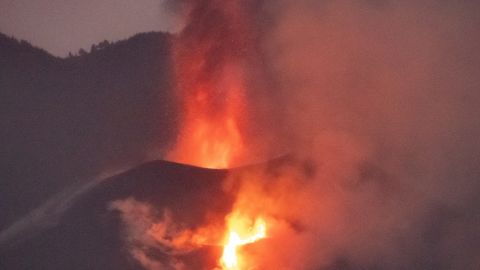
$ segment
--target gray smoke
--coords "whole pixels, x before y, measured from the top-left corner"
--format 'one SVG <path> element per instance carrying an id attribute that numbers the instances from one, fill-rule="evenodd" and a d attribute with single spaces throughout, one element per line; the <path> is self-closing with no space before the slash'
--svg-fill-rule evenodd
<path id="1" fill-rule="evenodd" d="M 476 33 L 480 25 L 479 4 L 475 2 L 413 1 L 301 1 L 270 1 L 263 6 L 273 20 L 263 39 L 263 47 L 279 87 L 271 90 L 271 95 L 280 96 L 282 106 L 272 104 L 272 110 L 286 118 L 284 126 L 273 131 L 280 135 L 273 147 L 283 145 L 314 163 L 317 173 L 308 198 L 313 205 L 298 217 L 311 229 L 305 239 L 298 235 L 289 269 L 316 269 L 320 266 L 347 269 L 477 269 L 480 259 L 474 251 L 479 249 L 480 203 L 476 194 L 480 189 L 479 179 L 480 91 L 480 38 Z"/>

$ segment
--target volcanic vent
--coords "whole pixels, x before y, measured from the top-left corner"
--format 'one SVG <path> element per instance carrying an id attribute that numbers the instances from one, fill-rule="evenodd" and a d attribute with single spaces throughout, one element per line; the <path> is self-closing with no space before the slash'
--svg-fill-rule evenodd
<path id="1" fill-rule="evenodd" d="M 251 6 L 244 1 L 192 1 L 186 26 L 174 43 L 174 57 L 178 96 L 182 109 L 180 119 L 180 132 L 175 146 L 169 154 L 169 159 L 179 162 L 207 168 L 229 168 L 250 162 L 252 153 L 249 149 L 247 130 L 248 116 L 247 87 L 253 83 L 248 78 L 257 56 L 256 32 L 250 20 Z M 255 194 L 258 190 L 249 188 L 251 194 L 233 193 L 235 203 L 225 218 L 224 224 L 212 222 L 195 231 L 182 232 L 174 238 L 183 244 L 176 248 L 180 250 L 184 249 L 183 243 L 190 247 L 198 247 L 204 245 L 216 245 L 224 247 L 217 264 L 218 269 L 231 270 L 250 269 L 255 266 L 253 261 L 249 261 L 241 252 L 243 246 L 250 245 L 267 237 L 269 229 L 268 218 L 259 206 L 262 202 L 261 194 Z M 246 204 L 243 196 L 247 196 L 253 200 Z M 189 234 L 189 239 L 183 239 L 185 233 Z"/>

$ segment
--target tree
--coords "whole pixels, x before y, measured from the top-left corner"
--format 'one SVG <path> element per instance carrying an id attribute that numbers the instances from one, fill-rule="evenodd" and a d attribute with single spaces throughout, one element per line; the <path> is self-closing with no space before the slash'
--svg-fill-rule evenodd
<path id="1" fill-rule="evenodd" d="M 80 48 L 78 52 L 79 56 L 83 56 L 87 54 L 87 53 L 82 47 L 81 50 Z"/>
<path id="2" fill-rule="evenodd" d="M 103 41 L 97 45 L 98 50 L 99 49 L 103 49 L 107 48 L 110 44 L 107 40 L 105 40 Z"/>

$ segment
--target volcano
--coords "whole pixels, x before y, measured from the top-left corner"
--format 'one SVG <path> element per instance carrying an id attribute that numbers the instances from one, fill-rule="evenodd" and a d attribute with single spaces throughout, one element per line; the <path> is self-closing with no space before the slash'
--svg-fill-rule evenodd
<path id="1" fill-rule="evenodd" d="M 122 219 L 122 212 L 111 205 L 116 202 L 137 202 L 132 208 L 138 213 L 143 211 L 141 205 L 149 205 L 154 213 L 159 213 L 164 209 L 168 209 L 170 218 L 177 224 L 182 224 L 183 228 L 194 229 L 215 219 L 222 219 L 231 209 L 234 199 L 224 187 L 229 175 L 262 169 L 266 169 L 272 173 L 283 164 L 291 162 L 292 158 L 280 158 L 266 163 L 226 170 L 220 169 L 207 169 L 165 161 L 152 161 L 141 165 L 125 172 L 103 180 L 79 198 L 60 218 L 56 225 L 16 242 L 11 243 L 0 251 L 0 268 L 13 270 L 28 269 L 71 269 L 109 269 L 124 270 L 144 269 L 145 265 L 132 257 L 131 246 L 125 232 L 127 224 Z M 141 256 L 150 256 L 149 260 L 158 262 L 160 269 L 175 269 L 170 264 L 173 258 L 182 262 L 184 269 L 214 269 L 221 250 L 219 246 L 206 244 L 200 248 L 179 253 L 171 253 L 166 249 L 149 249 Z"/>

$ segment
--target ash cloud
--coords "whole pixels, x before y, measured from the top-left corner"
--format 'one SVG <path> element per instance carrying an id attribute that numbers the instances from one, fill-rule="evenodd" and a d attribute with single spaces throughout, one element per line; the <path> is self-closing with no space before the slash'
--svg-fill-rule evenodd
<path id="1" fill-rule="evenodd" d="M 269 3 L 266 10 L 274 20 L 263 39 L 263 47 L 275 75 L 277 88 L 271 90 L 270 94 L 279 96 L 283 106 L 271 104 L 272 110 L 286 119 L 284 126 L 273 130 L 278 136 L 273 147 L 280 145 L 315 164 L 317 172 L 309 190 L 302 198 L 310 203 L 298 217 L 309 229 L 305 235 L 296 235 L 287 240 L 294 243 L 286 269 L 439 269 L 475 269 L 480 261 L 474 250 L 478 250 L 479 202 L 475 194 L 480 190 L 478 162 L 479 145 L 477 141 L 480 129 L 478 100 L 480 101 L 478 71 L 480 66 L 479 39 L 475 32 L 480 24 L 479 5 L 471 2 L 448 3 L 435 1 L 407 2 L 400 3 L 384 1 L 277 1 Z"/>
<path id="2" fill-rule="evenodd" d="M 480 25 L 479 4 L 473 2 L 411 1 L 400 2 L 386 1 L 244 1 L 243 5 L 251 7 L 249 16 L 257 35 L 259 65 L 250 65 L 255 72 L 249 73 L 249 113 L 254 116 L 248 127 L 254 135 L 248 140 L 251 148 L 264 150 L 263 157 L 291 151 L 316 169 L 307 189 L 291 190 L 305 205 L 295 217 L 306 229 L 304 233 L 286 233 L 281 240 L 289 246 L 270 251 L 269 266 L 275 265 L 283 269 L 476 269 L 480 259 L 475 252 L 479 247 L 479 201 L 475 194 L 480 190 L 478 166 L 480 147 L 477 141 L 480 134 L 479 103 L 480 39 L 476 33 Z M 215 1 L 171 1 L 181 6 L 220 3 Z"/>

